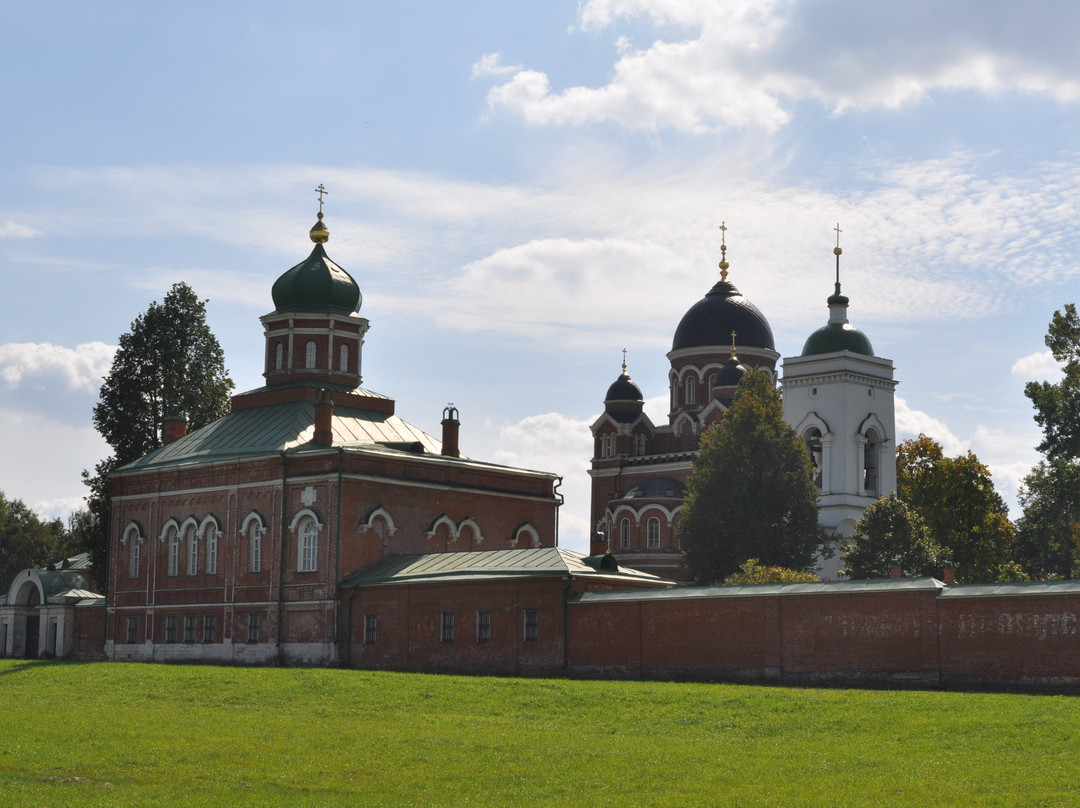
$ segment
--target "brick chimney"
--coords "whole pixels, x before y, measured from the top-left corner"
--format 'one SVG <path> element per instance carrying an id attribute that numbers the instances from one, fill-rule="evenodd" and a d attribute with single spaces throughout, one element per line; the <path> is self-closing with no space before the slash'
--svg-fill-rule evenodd
<path id="1" fill-rule="evenodd" d="M 442 456 L 460 457 L 459 444 L 459 433 L 460 423 L 458 419 L 458 409 L 451 403 L 444 408 L 442 424 Z"/>
<path id="2" fill-rule="evenodd" d="M 955 571 L 953 567 L 949 567 L 944 569 L 944 583 L 947 585 L 955 585 L 956 582 L 955 577 Z"/>
<path id="3" fill-rule="evenodd" d="M 315 421 L 314 442 L 328 446 L 333 444 L 332 422 L 333 404 L 329 392 L 320 389 L 318 398 L 315 403 Z"/>
<path id="4" fill-rule="evenodd" d="M 188 428 L 188 422 L 186 416 L 182 415 L 169 415 L 164 417 L 162 425 L 162 444 L 169 444 L 186 435 Z"/>
<path id="5" fill-rule="evenodd" d="M 897 579 L 902 577 L 902 567 L 896 565 L 891 568 L 891 577 Z"/>
<path id="6" fill-rule="evenodd" d="M 609 552 L 609 547 L 607 538 L 604 532 L 597 532 L 593 534 L 590 549 L 590 555 L 595 556 L 603 556 Z"/>

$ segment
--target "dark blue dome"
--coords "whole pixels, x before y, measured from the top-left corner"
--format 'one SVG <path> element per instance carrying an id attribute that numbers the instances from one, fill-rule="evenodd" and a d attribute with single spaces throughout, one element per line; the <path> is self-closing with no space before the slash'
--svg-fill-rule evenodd
<path id="1" fill-rule="evenodd" d="M 695 347 L 731 345 L 731 331 L 736 333 L 736 342 L 741 346 L 775 350 L 772 331 L 767 320 L 754 304 L 745 298 L 734 285 L 726 281 L 720 281 L 699 301 L 688 310 L 677 327 L 672 346 L 673 350 Z"/>
<path id="2" fill-rule="evenodd" d="M 714 376 L 712 382 L 714 387 L 736 387 L 747 372 L 747 368 L 739 363 L 738 359 L 733 356 L 728 360 Z"/>
<path id="3" fill-rule="evenodd" d="M 609 387 L 604 400 L 605 402 L 618 401 L 626 401 L 643 402 L 643 397 L 642 393 L 638 387 L 630 378 L 624 370 L 615 382 Z"/>

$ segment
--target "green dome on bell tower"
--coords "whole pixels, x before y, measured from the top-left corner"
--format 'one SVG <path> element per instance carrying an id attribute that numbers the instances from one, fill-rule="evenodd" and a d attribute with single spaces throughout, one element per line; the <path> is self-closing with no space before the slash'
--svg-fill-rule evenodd
<path id="1" fill-rule="evenodd" d="M 833 252 L 836 257 L 836 277 L 834 294 L 829 297 L 827 301 L 830 312 L 829 322 L 812 333 L 806 341 L 801 353 L 803 357 L 845 351 L 874 357 L 873 347 L 868 337 L 849 323 L 847 317 L 848 298 L 842 294 L 839 278 L 839 257 L 843 252 L 838 243 Z"/>

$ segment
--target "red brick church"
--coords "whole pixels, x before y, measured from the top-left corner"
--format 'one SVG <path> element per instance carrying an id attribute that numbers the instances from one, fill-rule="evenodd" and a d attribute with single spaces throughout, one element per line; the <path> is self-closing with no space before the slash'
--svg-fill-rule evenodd
<path id="1" fill-rule="evenodd" d="M 182 418 L 167 423 L 162 447 L 117 471 L 113 477 L 112 542 L 105 651 L 111 659 L 186 660 L 257 663 L 334 664 L 350 644 L 344 634 L 350 616 L 339 598 L 339 583 L 389 557 L 510 551 L 503 563 L 513 566 L 522 552 L 555 547 L 559 498 L 556 474 L 500 466 L 464 457 L 458 450 L 458 413 L 452 405 L 444 409 L 440 440 L 395 416 L 395 401 L 361 386 L 362 351 L 370 322 L 359 314 L 361 295 L 357 282 L 325 253 L 329 234 L 321 210 L 310 237 L 315 244 L 310 256 L 278 277 L 272 288 L 274 310 L 261 318 L 265 340 L 265 386 L 234 396 L 230 414 L 190 434 Z M 359 648 L 379 630 L 385 645 L 392 616 L 368 611 L 352 627 L 359 632 Z M 487 630 L 505 632 L 501 615 Z"/>

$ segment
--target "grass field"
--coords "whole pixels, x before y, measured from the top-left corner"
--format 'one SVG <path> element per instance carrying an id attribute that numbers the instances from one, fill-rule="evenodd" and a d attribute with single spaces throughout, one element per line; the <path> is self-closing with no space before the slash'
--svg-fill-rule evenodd
<path id="1" fill-rule="evenodd" d="M 0 661 L 0 804 L 16 806 L 297 805 L 820 806 L 1080 806 L 1080 698 L 1064 696 L 799 689 L 729 685 L 482 678 L 328 670 Z"/>

